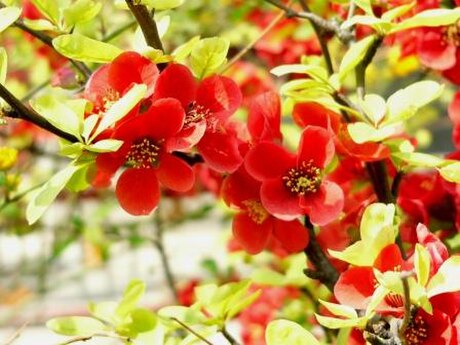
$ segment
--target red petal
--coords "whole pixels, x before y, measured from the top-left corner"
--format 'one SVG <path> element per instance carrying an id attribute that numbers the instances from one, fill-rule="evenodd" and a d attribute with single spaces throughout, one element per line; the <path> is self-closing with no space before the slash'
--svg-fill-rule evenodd
<path id="1" fill-rule="evenodd" d="M 235 112 L 242 102 L 242 94 L 237 84 L 232 80 L 226 77 L 218 76 L 210 76 L 212 77 L 205 78 L 198 87 L 196 100 L 198 104 L 209 110 L 218 118 L 223 119 L 227 118 Z"/>
<path id="2" fill-rule="evenodd" d="M 258 180 L 262 181 L 279 177 L 287 172 L 291 168 L 296 166 L 296 156 L 289 152 L 285 148 L 270 142 L 261 142 L 248 152 L 245 157 L 245 166 L 248 173 Z"/>
<path id="3" fill-rule="evenodd" d="M 460 124 L 460 92 L 457 92 L 454 98 L 450 104 L 448 108 L 448 113 L 449 117 L 454 124 L 456 125 Z"/>
<path id="4" fill-rule="evenodd" d="M 250 254 L 256 254 L 262 251 L 265 247 L 270 237 L 272 231 L 273 223 L 268 219 L 260 224 L 255 223 L 246 213 L 240 213 L 234 216 L 233 223 L 233 234 L 236 239 L 245 250 Z"/>
<path id="5" fill-rule="evenodd" d="M 185 162 L 181 159 L 170 154 L 163 154 L 160 158 L 160 164 L 157 170 L 156 175 L 161 184 L 166 187 L 172 190 L 179 192 L 185 192 L 189 190 L 193 187 L 195 180 L 194 172 L 192 168 Z"/>
<path id="6" fill-rule="evenodd" d="M 423 224 L 419 223 L 416 229 L 418 241 L 421 244 L 427 249 L 431 257 L 431 274 L 435 274 L 444 261 L 448 259 L 449 255 L 447 248 L 442 241 L 429 231 L 427 227 Z"/>
<path id="7" fill-rule="evenodd" d="M 160 197 L 160 190 L 158 180 L 153 169 L 126 169 L 120 176 L 117 182 L 116 189 L 116 195 L 120 205 L 125 211 L 133 215 L 148 215 L 157 207 Z"/>
<path id="8" fill-rule="evenodd" d="M 401 270 L 404 263 L 399 247 L 395 244 L 390 244 L 381 251 L 379 255 L 375 260 L 373 266 L 382 272 L 393 271 L 397 269 Z"/>
<path id="9" fill-rule="evenodd" d="M 194 101 L 196 96 L 197 84 L 191 72 L 186 66 L 178 64 L 169 64 L 161 73 L 157 81 L 154 94 L 154 99 L 167 98 L 174 98 L 179 100 L 184 108 L 184 109 L 188 109 L 189 105 Z"/>
<path id="10" fill-rule="evenodd" d="M 101 108 L 105 105 L 103 99 L 106 95 L 111 93 L 113 89 L 109 84 L 108 78 L 108 74 L 109 64 L 102 66 L 95 71 L 91 76 L 88 81 L 85 88 L 84 95 L 85 99 L 89 100 L 94 104 L 96 108 Z"/>
<path id="11" fill-rule="evenodd" d="M 243 159 L 238 148 L 238 141 L 235 135 L 228 133 L 215 133 L 207 132 L 198 144 L 197 147 L 204 160 L 211 169 L 224 173 L 231 173 L 237 170 L 243 162 Z"/>
<path id="12" fill-rule="evenodd" d="M 299 103 L 294 106 L 293 113 L 293 118 L 296 123 L 301 127 L 312 126 L 317 126 L 321 127 L 325 129 L 332 129 L 336 134 L 338 130 L 340 125 L 340 116 L 321 105 L 317 103 L 313 102 L 308 102 L 306 103 Z"/>
<path id="13" fill-rule="evenodd" d="M 263 140 L 270 141 L 282 141 L 282 135 L 280 131 L 281 107 L 280 97 L 276 92 L 268 91 L 254 98 L 251 104 L 248 117 L 248 129 L 254 141 L 258 142 Z"/>
<path id="14" fill-rule="evenodd" d="M 119 92 L 122 93 L 134 83 L 147 85 L 147 93 L 146 97 L 151 95 L 153 92 L 155 84 L 159 74 L 159 70 L 153 62 L 136 52 L 124 52 L 111 62 L 108 73 L 110 85 Z"/>
<path id="15" fill-rule="evenodd" d="M 334 288 L 334 295 L 340 303 L 358 309 L 366 309 L 370 299 L 375 290 L 374 285 L 374 275 L 372 267 L 354 267 L 356 268 L 351 268 L 341 274 Z"/>
<path id="16" fill-rule="evenodd" d="M 301 216 L 305 213 L 299 205 L 299 197 L 288 190 L 285 186 L 281 178 L 269 180 L 262 183 L 261 192 L 260 190 L 261 201 L 264 207 L 269 213 L 282 220 L 291 221 Z"/>
<path id="17" fill-rule="evenodd" d="M 319 168 L 323 168 L 329 164 L 333 157 L 335 152 L 335 149 L 332 135 L 324 128 L 313 126 L 308 126 L 303 130 L 299 148 L 298 164 L 304 161 L 313 161 L 313 165 Z"/>
<path id="18" fill-rule="evenodd" d="M 229 206 L 233 205 L 243 209 L 247 207 L 242 203 L 247 200 L 259 200 L 260 189 L 261 183 L 250 176 L 246 171 L 242 165 L 237 171 L 227 177 L 222 184 L 221 193 L 224 200 Z"/>
<path id="19" fill-rule="evenodd" d="M 279 240 L 282 245 L 284 249 L 291 253 L 299 252 L 306 248 L 308 244 L 309 240 L 309 235 L 307 231 L 303 225 L 297 220 L 295 220 L 288 222 L 280 220 L 275 220 L 274 225 L 274 236 Z"/>
<path id="20" fill-rule="evenodd" d="M 115 132 L 114 137 L 126 141 L 133 141 L 140 138 L 149 137 L 157 141 L 170 138 L 179 132 L 183 125 L 185 117 L 185 113 L 179 101 L 173 98 L 166 98 L 154 102 L 151 106 L 148 111 L 122 124 Z"/>
<path id="21" fill-rule="evenodd" d="M 325 225 L 337 219 L 343 209 L 344 203 L 344 195 L 342 189 L 335 183 L 328 181 L 323 181 L 319 189 L 316 193 L 308 194 L 300 198 L 300 206 L 305 209 L 310 218 L 311 222 L 316 225 Z"/>
<path id="22" fill-rule="evenodd" d="M 451 68 L 456 63 L 456 47 L 451 44 L 446 44 L 442 31 L 445 28 L 435 28 L 433 29 L 428 29 L 422 30 L 422 39 L 419 43 L 418 52 L 418 56 L 423 64 L 435 70 L 445 70 Z"/>

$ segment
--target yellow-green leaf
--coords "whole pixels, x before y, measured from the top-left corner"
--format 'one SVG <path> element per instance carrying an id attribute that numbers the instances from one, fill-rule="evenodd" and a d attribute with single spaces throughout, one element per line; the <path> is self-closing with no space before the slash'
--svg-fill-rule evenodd
<path id="1" fill-rule="evenodd" d="M 22 12 L 20 8 L 14 7 L 5 7 L 0 9 L 0 32 L 4 31 L 5 29 L 11 25 L 18 19 Z"/>
<path id="2" fill-rule="evenodd" d="M 229 47 L 229 43 L 226 39 L 218 37 L 214 37 L 210 38 L 206 38 L 201 40 L 196 44 L 194 46 L 191 53 L 191 67 L 194 75 L 201 79 L 215 72 L 226 62 L 226 58 Z"/>
<path id="3" fill-rule="evenodd" d="M 281 320 L 272 321 L 267 325 L 266 331 L 265 338 L 267 345 L 279 345 L 283 344 L 296 345 L 320 345 L 320 342 L 309 332 L 298 324 L 292 321 L 279 319 Z"/>
<path id="4" fill-rule="evenodd" d="M 359 41 L 351 46 L 345 54 L 341 62 L 339 69 L 339 76 L 341 80 L 346 77 L 348 73 L 361 63 L 362 60 L 371 46 L 375 42 L 376 38 L 375 36 L 371 35 Z"/>
<path id="5" fill-rule="evenodd" d="M 77 33 L 72 33 L 74 34 L 61 35 L 53 39 L 53 46 L 59 53 L 69 58 L 80 61 L 99 63 L 106 63 L 110 62 L 123 52 L 123 50 L 113 45 L 89 38 Z"/>

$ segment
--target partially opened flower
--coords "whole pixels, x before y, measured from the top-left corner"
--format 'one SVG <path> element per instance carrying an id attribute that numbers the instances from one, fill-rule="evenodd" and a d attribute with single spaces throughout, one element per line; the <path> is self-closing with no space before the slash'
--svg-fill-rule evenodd
<path id="1" fill-rule="evenodd" d="M 160 197 L 160 185 L 178 192 L 184 192 L 192 188 L 194 181 L 194 174 L 192 169 L 186 162 L 171 154 L 166 144 L 167 140 L 177 134 L 182 128 L 184 122 L 185 114 L 181 105 L 176 99 L 166 98 L 157 101 L 144 113 L 125 122 L 114 131 L 112 138 L 124 141 L 123 145 L 116 153 L 102 153 L 97 157 L 96 162 L 100 178 L 110 179 L 117 170 L 125 164 L 126 168 L 120 176 L 116 186 L 116 196 L 121 206 L 129 213 L 135 215 L 146 215 L 156 208 Z"/>
<path id="2" fill-rule="evenodd" d="M 260 252 L 264 249 L 270 248 L 273 240 L 277 241 L 286 252 L 291 253 L 297 252 L 302 250 L 307 246 L 309 237 L 307 231 L 298 220 L 286 221 L 281 220 L 274 217 L 265 210 L 260 200 L 260 191 L 261 183 L 250 176 L 242 165 L 235 173 L 227 177 L 224 181 L 222 188 L 222 196 L 228 205 L 234 207 L 239 211 L 233 218 L 233 235 L 246 252 L 252 254 L 256 254 Z"/>
<path id="3" fill-rule="evenodd" d="M 136 52 L 127 51 L 121 54 L 110 63 L 102 66 L 94 72 L 86 85 L 84 93 L 84 97 L 93 103 L 94 108 L 93 113 L 101 112 L 105 110 L 127 92 L 133 84 L 145 84 L 147 87 L 146 98 L 152 95 L 155 84 L 159 74 L 157 66 L 150 60 Z M 127 120 L 130 116 L 123 118 Z"/>
<path id="4" fill-rule="evenodd" d="M 261 202 L 265 209 L 279 219 L 292 220 L 306 214 L 313 224 L 322 225 L 329 223 L 338 217 L 343 207 L 344 197 L 342 190 L 337 184 L 324 179 L 323 170 L 333 158 L 335 150 L 332 136 L 329 131 L 320 127 L 307 126 L 302 133 L 297 156 L 281 146 L 270 142 L 261 142 L 251 149 L 245 157 L 245 167 L 250 175 L 262 182 L 261 191 Z"/>

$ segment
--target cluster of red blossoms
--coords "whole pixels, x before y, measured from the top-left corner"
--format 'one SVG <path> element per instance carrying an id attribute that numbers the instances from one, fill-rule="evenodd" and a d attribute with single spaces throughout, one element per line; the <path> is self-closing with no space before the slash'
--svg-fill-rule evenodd
<path id="1" fill-rule="evenodd" d="M 378 144 L 358 145 L 351 141 L 339 116 L 314 103 L 298 105 L 294 111 L 294 120 L 303 129 L 298 152 L 294 154 L 281 144 L 281 108 L 279 96 L 273 92 L 266 92 L 254 98 L 250 105 L 247 126 L 231 118 L 242 102 L 242 96 L 238 86 L 228 77 L 213 75 L 198 82 L 186 66 L 172 63 L 160 72 L 154 63 L 134 52 L 125 52 L 111 63 L 101 67 L 91 76 L 83 96 L 93 104 L 92 113 L 101 114 L 116 101 L 128 92 L 135 83 L 147 85 L 146 97 L 121 120 L 98 136 L 98 140 L 110 138 L 124 141 L 118 152 L 98 154 L 96 168 L 92 175 L 93 186 L 107 187 L 118 170 L 123 169 L 116 183 L 116 195 L 121 206 L 132 215 L 147 215 L 157 207 L 162 188 L 178 192 L 186 192 L 194 186 L 195 170 L 183 157 L 199 154 L 206 168 L 225 177 L 220 193 L 226 202 L 238 210 L 233 226 L 235 236 L 245 250 L 254 254 L 270 247 L 282 248 L 289 253 L 302 250 L 308 242 L 308 236 L 298 218 L 306 214 L 314 224 L 325 225 L 336 219 L 344 208 L 344 195 L 341 186 L 326 175 L 325 170 L 333 160 L 336 150 L 351 157 L 366 157 L 371 160 L 380 158 L 387 153 Z"/>

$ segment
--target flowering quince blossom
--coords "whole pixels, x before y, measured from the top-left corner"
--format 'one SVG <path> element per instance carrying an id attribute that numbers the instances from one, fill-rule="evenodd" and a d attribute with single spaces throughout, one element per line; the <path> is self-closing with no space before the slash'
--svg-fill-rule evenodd
<path id="1" fill-rule="evenodd" d="M 320 127 L 307 126 L 302 133 L 297 155 L 293 154 L 283 147 L 277 144 L 269 142 L 261 142 L 254 146 L 245 157 L 245 167 L 250 175 L 262 182 L 260 194 L 262 204 L 267 211 L 279 219 L 292 220 L 307 214 L 313 224 L 322 225 L 329 223 L 338 217 L 343 208 L 344 198 L 343 192 L 337 184 L 323 179 L 322 170 L 327 166 L 334 156 L 334 145 L 332 136 L 328 131 Z"/>
<path id="2" fill-rule="evenodd" d="M 161 73 L 157 80 L 153 99 L 158 99 L 169 97 L 178 99 L 186 112 L 183 129 L 176 136 L 176 141 L 174 145 L 177 150 L 188 150 L 195 146 L 209 167 L 219 172 L 233 172 L 241 165 L 243 160 L 238 149 L 239 141 L 236 133 L 228 124 L 228 120 L 242 103 L 242 94 L 235 82 L 226 77 L 215 75 L 208 77 L 197 83 L 191 72 L 186 66 L 178 64 L 171 64 Z"/>
<path id="3" fill-rule="evenodd" d="M 174 191 L 183 192 L 190 190 L 193 186 L 194 180 L 194 173 L 191 167 L 181 159 L 172 155 L 166 144 L 168 139 L 178 134 L 184 125 L 185 114 L 181 105 L 175 98 L 164 98 L 153 103 L 147 111 L 125 122 L 115 129 L 110 138 L 124 141 L 123 145 L 117 152 L 99 154 L 96 160 L 97 167 L 101 175 L 109 180 L 117 170 L 125 164 L 126 168 L 118 179 L 116 187 L 116 195 L 121 207 L 131 214 L 136 215 L 146 215 L 155 209 L 158 204 L 160 196 L 160 184 Z"/>
<path id="4" fill-rule="evenodd" d="M 159 75 L 159 71 L 156 65 L 150 60 L 136 52 L 128 51 L 121 54 L 110 63 L 102 66 L 94 72 L 86 85 L 83 96 L 93 104 L 93 113 L 103 112 L 126 93 L 130 89 L 133 84 L 143 84 L 147 86 L 146 98 L 150 97 L 153 93 L 155 84 Z M 131 110 L 130 114 L 124 117 L 123 122 L 136 115 L 139 108 L 140 104 Z"/>
<path id="5" fill-rule="evenodd" d="M 260 201 L 260 191 L 261 183 L 250 176 L 242 166 L 234 173 L 224 180 L 221 193 L 226 203 L 230 206 L 236 207 L 239 211 L 233 218 L 233 234 L 236 239 L 249 254 L 257 254 L 270 245 L 272 241 L 278 241 L 281 247 L 289 253 L 297 252 L 302 250 L 308 245 L 308 233 L 301 223 L 297 219 L 290 221 L 285 221 L 278 219 L 267 212 Z"/>
<path id="6" fill-rule="evenodd" d="M 407 328 L 404 334 L 407 344 L 435 344 L 452 345 L 457 344 L 458 332 L 456 325 L 460 308 L 460 287 L 448 281 L 444 283 L 447 272 L 458 258 L 452 257 L 450 260 L 446 246 L 422 224 L 418 224 L 417 230 L 418 246 L 427 253 L 427 258 L 429 265 L 427 274 L 421 272 L 420 255 L 417 259 L 414 254 L 407 260 L 403 260 L 400 250 L 396 244 L 391 244 L 382 249 L 372 266 L 354 266 L 342 273 L 334 289 L 334 295 L 340 303 L 359 310 L 367 309 L 375 297 L 376 291 L 381 288 L 376 273 L 411 271 L 415 271 L 418 279 L 410 278 L 410 286 L 418 286 L 418 291 L 426 289 L 427 302 L 423 302 L 414 309 Z M 401 319 L 404 315 L 404 296 L 395 292 L 388 292 L 375 310 L 382 315 L 390 315 Z"/>

